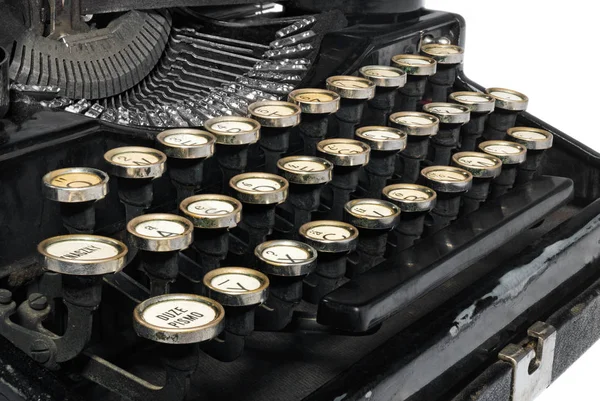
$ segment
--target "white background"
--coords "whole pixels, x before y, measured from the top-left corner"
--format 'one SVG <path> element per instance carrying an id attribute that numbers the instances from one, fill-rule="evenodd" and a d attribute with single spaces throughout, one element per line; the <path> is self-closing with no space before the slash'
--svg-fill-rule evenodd
<path id="1" fill-rule="evenodd" d="M 517 90 L 529 96 L 530 100 L 528 111 L 562 131 L 600 152 L 600 123 L 596 122 L 600 115 L 592 104 L 600 95 L 599 57 L 600 45 L 598 30 L 600 23 L 600 6 L 597 0 L 573 0 L 569 1 L 543 0 L 454 0 L 426 0 L 426 8 L 449 11 L 462 15 L 467 24 L 465 66 L 466 75 L 485 87 L 499 86 Z M 597 343 L 553 384 L 535 401 L 600 401 L 600 343 Z"/>

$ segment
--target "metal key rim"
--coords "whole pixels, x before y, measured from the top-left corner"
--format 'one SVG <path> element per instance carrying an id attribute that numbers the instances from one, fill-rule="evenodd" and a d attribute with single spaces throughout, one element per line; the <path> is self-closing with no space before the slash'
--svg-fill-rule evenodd
<path id="1" fill-rule="evenodd" d="M 257 246 L 254 251 L 255 256 L 260 260 L 260 270 L 267 274 L 285 277 L 295 277 L 304 276 L 312 272 L 316 267 L 318 254 L 316 249 L 310 245 L 299 241 L 289 240 L 272 240 L 261 243 Z M 281 246 L 298 247 L 305 251 L 310 257 L 303 262 L 294 264 L 273 261 L 263 257 L 263 253 L 270 248 L 274 248 L 276 246 Z"/>
<path id="2" fill-rule="evenodd" d="M 162 213 L 154 213 L 139 216 L 129 221 L 126 228 L 128 236 L 129 242 L 138 249 L 153 252 L 168 252 L 182 250 L 188 248 L 193 240 L 193 232 L 194 226 L 191 221 L 183 217 L 174 214 Z M 180 224 L 184 229 L 183 233 L 172 236 L 162 238 L 149 236 L 137 232 L 136 229 L 139 225 L 151 221 L 171 221 Z"/>
<path id="3" fill-rule="evenodd" d="M 529 98 L 525 95 L 517 91 L 509 89 L 497 87 L 492 87 L 485 90 L 486 93 L 495 98 L 495 108 L 502 109 L 510 111 L 524 111 L 527 109 Z M 522 99 L 519 100 L 513 100 L 499 97 L 499 96 L 492 94 L 492 92 L 502 92 L 514 95 Z"/>
<path id="4" fill-rule="evenodd" d="M 367 126 L 356 129 L 355 136 L 368 145 L 372 150 L 381 151 L 401 151 L 405 149 L 407 145 L 407 134 L 399 129 L 391 127 L 381 126 Z M 399 136 L 399 138 L 385 139 L 378 139 L 366 136 L 365 133 L 374 131 L 389 132 Z"/>
<path id="5" fill-rule="evenodd" d="M 50 200 L 59 202 L 70 203 L 76 203 L 99 200 L 104 198 L 108 192 L 109 175 L 103 171 L 97 169 L 85 167 L 71 167 L 69 168 L 64 168 L 51 171 L 45 174 L 42 179 L 43 185 L 42 189 L 45 197 Z M 61 187 L 52 185 L 52 181 L 59 176 L 64 175 L 70 173 L 86 173 L 96 175 L 101 178 L 101 182 L 93 186 L 75 188 L 67 187 Z"/>
<path id="6" fill-rule="evenodd" d="M 406 72 L 407 75 L 420 76 L 430 76 L 435 74 L 437 70 L 437 62 L 433 58 L 420 55 L 408 54 L 400 54 L 392 57 L 392 62 L 394 66 L 401 69 Z M 416 59 L 421 60 L 427 62 L 427 64 L 413 64 L 406 61 L 412 59 Z"/>
<path id="7" fill-rule="evenodd" d="M 452 162 L 454 166 L 459 167 L 471 173 L 474 178 L 482 178 L 489 179 L 497 177 L 501 173 L 502 165 L 502 161 L 498 158 L 485 152 L 458 152 L 452 155 Z M 476 166 L 468 165 L 460 160 L 465 157 L 485 158 L 494 164 L 491 166 Z"/>
<path id="8" fill-rule="evenodd" d="M 395 184 L 389 185 L 383 188 L 382 194 L 386 199 L 400 207 L 402 213 L 425 212 L 432 210 L 435 206 L 437 202 L 437 193 L 432 189 L 422 185 L 406 183 Z M 390 194 L 394 191 L 403 189 L 411 190 L 425 193 L 428 197 L 424 200 L 413 200 L 393 198 Z"/>
<path id="9" fill-rule="evenodd" d="M 507 135 L 511 137 L 512 140 L 525 146 L 529 150 L 545 150 L 551 148 L 553 143 L 553 135 L 549 131 L 537 128 L 529 127 L 514 127 L 507 130 Z M 519 132 L 529 132 L 537 134 L 544 136 L 544 138 L 536 139 L 532 138 L 532 139 L 523 138 L 516 135 Z"/>
<path id="10" fill-rule="evenodd" d="M 359 69 L 361 76 L 372 81 L 377 87 L 392 88 L 398 88 L 402 87 L 406 84 L 407 80 L 407 75 L 405 71 L 399 68 L 389 66 L 377 65 L 371 65 L 367 66 L 364 66 Z M 389 71 L 399 74 L 392 76 L 381 76 L 370 74 L 368 72 L 373 70 L 382 70 Z"/>
<path id="11" fill-rule="evenodd" d="M 44 257 L 44 270 L 67 275 L 78 275 L 82 276 L 110 274 L 120 271 L 125 265 L 125 258 L 128 252 L 127 246 L 120 241 L 107 237 L 97 235 L 85 234 L 71 234 L 48 238 L 39 243 L 37 247 L 38 252 Z M 67 241 L 79 241 L 96 242 L 105 244 L 111 246 L 116 249 L 117 254 L 110 257 L 96 259 L 92 260 L 86 259 L 80 261 L 61 257 L 51 254 L 47 250 L 49 246 Z"/>
<path id="12" fill-rule="evenodd" d="M 311 156 L 306 156 L 300 155 L 298 156 L 290 156 L 282 158 L 277 161 L 277 166 L 282 177 L 286 179 L 289 183 L 301 185 L 314 185 L 328 183 L 332 178 L 333 164 L 329 161 L 323 158 Z M 291 170 L 285 167 L 287 164 L 295 161 L 306 161 L 318 163 L 324 165 L 325 169 L 320 171 L 303 171 Z"/>
<path id="13" fill-rule="evenodd" d="M 202 194 L 192 196 L 185 199 L 180 203 L 179 208 L 184 215 L 189 219 L 196 228 L 203 229 L 211 229 L 234 228 L 241 220 L 242 204 L 237 199 L 225 195 L 215 194 Z M 228 203 L 233 207 L 232 211 L 225 214 L 216 214 L 212 215 L 208 214 L 198 214 L 191 211 L 187 208 L 192 204 L 201 201 L 212 201 L 214 200 Z"/>
<path id="14" fill-rule="evenodd" d="M 481 151 L 485 153 L 490 154 L 498 158 L 502 161 L 503 165 L 510 165 L 521 164 L 526 160 L 527 156 L 527 148 L 519 143 L 501 140 L 491 140 L 489 141 L 485 141 L 479 144 L 478 147 Z M 500 153 L 495 151 L 487 149 L 491 146 L 504 146 L 513 148 L 517 149 L 517 153 Z"/>
<path id="15" fill-rule="evenodd" d="M 248 173 L 242 173 L 231 178 L 229 182 L 230 187 L 234 190 L 239 201 L 244 203 L 253 204 L 260 204 L 265 205 L 282 203 L 287 199 L 289 187 L 288 181 L 284 178 L 278 175 L 268 173 L 256 172 L 250 172 Z M 248 190 L 238 187 L 237 183 L 243 180 L 254 178 L 270 180 L 277 182 L 280 186 L 280 187 L 274 190 L 267 192 L 256 191 Z"/>
<path id="16" fill-rule="evenodd" d="M 297 105 L 301 108 L 302 113 L 311 114 L 331 114 L 337 112 L 340 106 L 340 95 L 334 91 L 316 88 L 303 88 L 301 89 L 297 89 L 291 92 L 288 96 L 288 101 Z M 304 94 L 322 94 L 330 96 L 334 99 L 330 101 L 310 102 L 297 99 L 296 97 Z"/>
<path id="17" fill-rule="evenodd" d="M 428 185 L 427 186 L 439 193 L 459 193 L 468 191 L 472 186 L 473 175 L 469 172 L 459 167 L 447 166 L 431 166 L 422 169 L 420 175 L 424 178 Z M 463 180 L 452 180 L 436 179 L 429 177 L 429 174 L 436 171 L 446 171 L 456 173 L 462 176 Z"/>
<path id="18" fill-rule="evenodd" d="M 224 328 L 224 320 L 225 312 L 223 306 L 217 302 L 209 298 L 192 294 L 179 294 L 175 293 L 162 295 L 147 299 L 136 306 L 133 312 L 133 323 L 134 329 L 139 336 L 153 341 L 170 344 L 187 344 L 203 342 L 214 338 L 222 332 Z M 174 329 L 153 325 L 144 319 L 143 314 L 149 307 L 162 302 L 173 301 L 181 300 L 201 303 L 210 306 L 215 312 L 215 319 L 204 325 L 187 329 L 183 328 L 179 329 L 173 328 Z"/>
<path id="19" fill-rule="evenodd" d="M 360 229 L 387 230 L 396 226 L 400 220 L 401 209 L 393 203 L 384 200 L 368 198 L 359 198 L 347 202 L 344 206 L 345 221 Z M 389 209 L 393 212 L 390 216 L 378 217 L 362 215 L 355 213 L 352 208 L 361 204 L 376 204 Z"/>
<path id="20" fill-rule="evenodd" d="M 162 152 L 152 148 L 132 146 L 120 147 L 109 150 L 104 154 L 104 158 L 108 165 L 111 174 L 122 178 L 141 179 L 149 179 L 161 177 L 166 169 L 165 164 L 168 157 Z M 142 153 L 151 154 L 157 158 L 157 162 L 146 165 L 141 165 L 137 166 L 116 164 L 111 160 L 116 156 L 122 153 L 130 153 Z"/>
<path id="21" fill-rule="evenodd" d="M 255 143 L 260 139 L 260 130 L 261 126 L 259 122 L 251 118 L 235 116 L 222 116 L 220 117 L 215 117 L 208 120 L 204 123 L 204 128 L 216 137 L 216 144 L 223 145 L 232 146 L 247 145 Z M 229 122 L 234 122 L 245 123 L 253 126 L 253 129 L 248 131 L 230 132 L 215 129 L 213 126 L 220 123 L 226 123 Z"/>
<path id="22" fill-rule="evenodd" d="M 424 137 L 433 136 L 438 133 L 440 120 L 435 116 L 431 114 L 420 112 L 414 112 L 409 111 L 405 112 L 399 112 L 391 114 L 389 118 L 390 124 L 391 126 L 400 130 L 410 136 Z M 403 117 L 414 117 L 423 118 L 429 120 L 430 124 L 409 124 L 397 121 Z"/>
<path id="23" fill-rule="evenodd" d="M 355 249 L 359 233 L 358 229 L 354 226 L 348 223 L 332 220 L 318 220 L 303 224 L 299 229 L 299 233 L 305 242 L 311 246 L 319 252 L 330 253 L 336 253 L 349 252 Z M 306 235 L 308 231 L 316 227 L 322 227 L 320 226 L 339 227 L 345 229 L 350 233 L 350 237 L 340 240 L 318 239 Z"/>
<path id="24" fill-rule="evenodd" d="M 299 124 L 301 119 L 301 109 L 297 104 L 283 101 L 269 101 L 258 101 L 249 105 L 248 112 L 253 116 L 251 117 L 261 124 L 261 127 L 270 128 L 286 128 L 293 127 Z M 293 114 L 282 116 L 268 116 L 257 114 L 254 111 L 260 107 L 269 107 L 267 106 L 285 107 L 293 110 Z"/>
<path id="25" fill-rule="evenodd" d="M 464 49 L 460 46 L 449 44 L 444 44 L 432 43 L 430 44 L 426 44 L 421 47 L 421 53 L 422 53 L 436 60 L 438 64 L 447 65 L 459 64 L 463 62 L 464 56 Z M 457 51 L 455 52 L 451 52 L 444 54 L 435 53 L 430 50 L 435 48 L 452 49 Z"/>
<path id="26" fill-rule="evenodd" d="M 203 276 L 203 285 L 207 288 L 209 297 L 215 300 L 225 306 L 244 306 L 257 305 L 263 303 L 267 298 L 270 281 L 266 275 L 256 270 L 243 267 L 221 267 L 210 271 Z M 212 285 L 212 279 L 225 274 L 236 274 L 250 276 L 262 283 L 259 288 L 242 293 L 232 293 L 226 292 Z"/>
<path id="27" fill-rule="evenodd" d="M 371 80 L 364 78 L 357 77 L 349 75 L 338 75 L 329 77 L 326 80 L 326 85 L 327 89 L 338 93 L 342 99 L 369 100 L 374 98 L 376 86 Z M 342 87 L 334 83 L 338 81 L 353 81 L 365 84 L 367 86 L 351 88 Z"/>
<path id="28" fill-rule="evenodd" d="M 440 123 L 451 124 L 463 124 L 467 123 L 470 119 L 470 108 L 461 104 L 456 103 L 438 102 L 433 102 L 423 106 L 423 111 L 427 113 L 431 114 L 435 116 L 439 119 Z M 433 110 L 437 107 L 443 107 L 456 109 L 461 111 L 458 113 L 438 113 Z"/>
<path id="29" fill-rule="evenodd" d="M 455 102 L 469 107 L 471 113 L 476 113 L 487 114 L 492 112 L 495 108 L 495 98 L 488 94 L 480 92 L 461 91 L 457 92 L 454 92 L 449 95 L 449 99 Z M 481 102 L 463 99 L 460 99 L 461 96 L 466 96 L 477 97 L 483 99 Z"/>
<path id="30" fill-rule="evenodd" d="M 370 157 L 370 147 L 366 144 L 357 140 L 341 138 L 333 138 L 320 141 L 317 145 L 317 152 L 322 155 L 322 157 L 328 160 L 336 166 L 342 166 L 349 167 L 366 165 L 369 161 Z M 349 154 L 332 153 L 325 150 L 325 146 L 332 144 L 349 144 L 361 147 L 363 152 L 357 153 Z"/>
<path id="31" fill-rule="evenodd" d="M 197 129 L 187 128 L 175 128 L 160 132 L 156 138 L 158 144 L 161 151 L 165 153 L 168 157 L 180 159 L 202 159 L 211 157 L 214 153 L 214 145 L 216 141 L 216 137 L 209 132 Z M 175 134 L 187 134 L 202 137 L 208 141 L 206 143 L 199 145 L 184 145 L 168 143 L 166 142 L 166 138 Z"/>

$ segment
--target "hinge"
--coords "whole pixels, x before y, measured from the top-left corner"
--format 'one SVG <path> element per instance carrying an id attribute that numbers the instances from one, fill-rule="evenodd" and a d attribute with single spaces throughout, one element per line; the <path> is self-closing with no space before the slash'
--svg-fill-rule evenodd
<path id="1" fill-rule="evenodd" d="M 550 385 L 552 381 L 552 373 L 556 340 L 556 329 L 552 326 L 542 322 L 537 322 L 528 329 L 528 339 L 519 344 L 510 344 L 503 349 L 499 354 L 499 359 L 511 363 L 513 367 L 512 382 L 512 401 L 531 401 Z"/>

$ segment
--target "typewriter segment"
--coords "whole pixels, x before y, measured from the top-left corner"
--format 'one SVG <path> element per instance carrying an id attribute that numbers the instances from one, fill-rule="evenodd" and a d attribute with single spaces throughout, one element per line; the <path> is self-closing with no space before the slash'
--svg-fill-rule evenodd
<path id="1" fill-rule="evenodd" d="M 599 174 L 587 165 L 596 158 L 526 112 L 529 98 L 516 90 L 492 87 L 483 91 L 463 75 L 464 34 L 457 16 L 408 6 L 406 1 L 347 1 L 326 6 L 307 0 L 257 5 L 250 1 L 156 1 L 128 10 L 134 2 L 80 1 L 67 3 L 83 11 L 72 19 L 64 6 L 47 15 L 30 3 L 24 28 L 0 36 L 0 86 L 0 125 L 0 400 L 4 400 L 4 380 L 24 395 L 5 399 L 174 401 L 195 400 L 275 400 L 416 399 L 460 401 L 457 384 L 472 380 L 482 365 L 493 366 L 499 351 L 555 287 L 573 276 L 552 278 L 530 291 L 532 305 L 505 293 L 505 282 L 530 283 L 549 262 L 525 246 L 541 238 L 546 253 L 591 231 L 571 233 L 596 217 L 587 209 L 599 192 L 589 181 Z M 13 384 L 8 366 L 16 372 L 25 385 Z M 14 15 L 13 7 L 0 2 L 2 13 Z M 561 262 L 562 273 L 578 263 Z M 444 372 L 458 375 L 450 386 Z M 524 260 L 534 253 L 539 262 Z"/>

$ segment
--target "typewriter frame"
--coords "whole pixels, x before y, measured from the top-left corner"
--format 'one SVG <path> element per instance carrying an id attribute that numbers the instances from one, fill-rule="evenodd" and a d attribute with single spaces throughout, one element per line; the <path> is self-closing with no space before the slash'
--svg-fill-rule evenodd
<path id="1" fill-rule="evenodd" d="M 429 293 L 410 305 L 403 317 L 410 330 L 394 333 L 371 353 L 354 362 L 342 373 L 302 398 L 306 400 L 353 399 L 385 400 L 390 399 L 438 399 L 467 400 L 476 394 L 477 400 L 509 400 L 511 395 L 511 366 L 505 362 L 497 362 L 493 356 L 507 343 L 520 341 L 525 335 L 525 330 L 539 319 L 551 324 L 558 332 L 552 379 L 557 377 L 600 336 L 600 272 L 597 268 L 598 246 L 589 242 L 600 229 L 600 201 L 600 155 L 528 113 L 522 113 L 517 123 L 549 130 L 554 135 L 555 143 L 546 158 L 543 173 L 568 177 L 574 181 L 574 199 L 572 203 L 550 215 L 545 223 L 529 231 L 520 240 L 533 240 L 543 236 L 537 247 L 519 246 L 509 251 L 506 244 L 497 253 L 510 261 L 485 279 L 472 280 L 472 269 L 465 269 L 440 291 Z M 18 132 L 19 139 L 3 146 L 6 150 L 0 157 L 3 178 L 12 174 L 37 177 L 60 164 L 59 160 L 75 163 L 85 160 L 90 167 L 100 167 L 103 151 L 118 145 L 135 144 L 151 145 L 156 131 L 121 127 L 70 114 L 42 111 L 19 126 L 8 126 L 8 132 Z M 456 316 L 468 305 L 482 300 L 494 288 L 498 277 L 539 256 L 539 250 L 570 238 L 586 239 L 574 242 L 580 247 L 567 247 L 556 255 L 564 269 L 557 269 L 551 263 L 515 295 L 515 299 L 530 299 L 515 311 L 514 304 L 488 299 L 472 318 L 482 319 L 472 331 L 462 337 L 452 356 L 455 363 L 448 365 L 443 351 L 455 343 L 450 329 Z M 5 353 L 1 356 L 0 393 L 12 401 L 35 394 L 45 394 L 48 399 L 81 399 L 67 385 L 62 373 L 50 373 L 24 356 L 4 339 L 0 338 Z M 454 14 L 431 12 L 400 30 L 383 38 L 396 46 L 405 45 L 410 48 L 371 47 L 364 57 L 345 64 L 346 56 L 325 55 L 319 62 L 335 65 L 338 71 L 354 71 L 361 65 L 390 59 L 393 52 L 416 51 L 421 37 L 426 33 L 438 37 L 452 32 L 460 45 L 464 44 L 464 19 Z M 7 260 L 0 256 L 0 274 L 16 286 L 37 273 L 30 255 L 22 254 Z M 43 231 L 43 227 L 51 228 L 61 224 L 59 213 L 54 213 L 45 221 L 38 221 L 38 237 L 32 237 L 27 224 L 15 241 L 29 240 L 26 248 L 55 233 Z M 15 205 L 22 210 L 43 210 L 43 197 L 30 195 L 27 199 L 13 199 L 14 203 L 2 207 Z M 173 190 L 165 179 L 158 182 L 157 206 L 173 197 Z M 25 183 L 22 178 L 14 189 L 33 194 L 39 190 L 39 180 L 33 179 Z M 462 90 L 483 89 L 460 72 L 456 86 Z M 310 86 L 322 82 L 324 77 L 316 74 L 304 86 Z M 115 221 L 103 224 L 107 231 L 116 231 Z M 418 380 L 406 372 L 426 372 Z M 111 188 L 112 204 L 117 204 L 115 188 Z M 50 155 L 47 160 L 35 157 L 43 151 Z M 473 344 L 472 338 L 486 338 L 479 344 Z M 550 229 L 566 221 L 557 232 Z M 18 223 L 20 214 L 14 213 L 13 222 Z M 443 301 L 450 301 L 451 307 L 442 307 Z M 337 40 L 332 33 L 325 40 Z M 584 226 L 588 235 L 580 237 Z M 66 143 L 77 145 L 67 150 Z M 109 213 L 101 207 L 98 214 Z M 495 331 L 494 324 L 504 326 Z"/>

